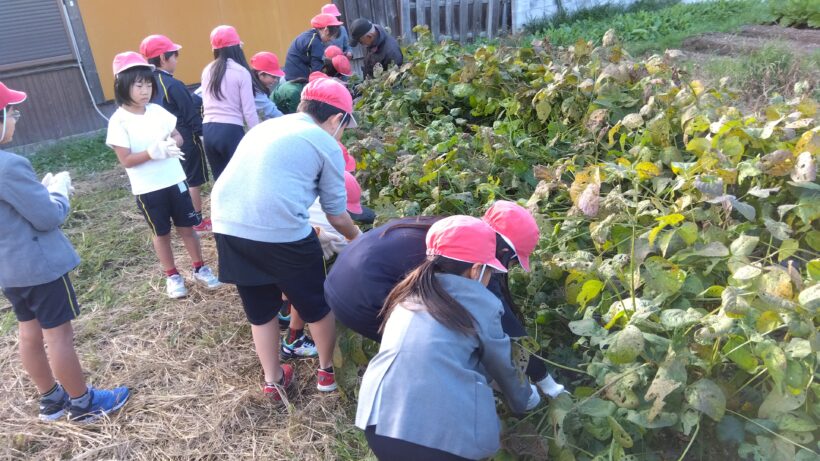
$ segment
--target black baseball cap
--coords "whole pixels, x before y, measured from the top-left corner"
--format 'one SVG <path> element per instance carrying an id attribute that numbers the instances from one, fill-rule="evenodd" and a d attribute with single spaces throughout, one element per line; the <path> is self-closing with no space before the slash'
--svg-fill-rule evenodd
<path id="1" fill-rule="evenodd" d="M 371 22 L 364 18 L 358 18 L 351 23 L 350 30 L 351 36 L 353 44 L 354 45 L 358 44 L 359 39 L 364 35 L 370 31 L 373 26 Z"/>

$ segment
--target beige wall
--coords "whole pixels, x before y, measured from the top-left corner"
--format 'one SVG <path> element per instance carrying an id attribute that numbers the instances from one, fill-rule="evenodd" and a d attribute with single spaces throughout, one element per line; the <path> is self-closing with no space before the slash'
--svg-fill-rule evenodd
<path id="1" fill-rule="evenodd" d="M 310 27 L 310 20 L 328 0 L 143 0 L 134 2 L 121 0 L 77 0 L 80 8 L 94 58 L 106 97 L 113 100 L 113 78 L 111 66 L 114 55 L 122 51 L 139 51 L 139 44 L 144 37 L 151 34 L 163 34 L 183 46 L 175 76 L 187 84 L 199 82 L 202 69 L 213 57 L 209 42 L 210 31 L 217 25 L 226 24 L 236 27 L 244 43 L 245 54 L 248 59 L 258 51 L 272 51 L 280 57 L 280 64 L 284 65 L 286 52 L 293 38 Z"/>

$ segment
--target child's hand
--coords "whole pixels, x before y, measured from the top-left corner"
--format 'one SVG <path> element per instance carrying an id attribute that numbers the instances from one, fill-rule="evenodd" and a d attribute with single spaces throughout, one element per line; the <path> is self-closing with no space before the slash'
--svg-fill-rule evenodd
<path id="1" fill-rule="evenodd" d="M 176 142 L 171 139 L 165 139 L 167 140 L 158 141 L 148 147 L 147 152 L 152 159 L 157 160 L 172 158 L 184 159 L 184 156 L 180 149 L 176 146 Z"/>
<path id="2" fill-rule="evenodd" d="M 70 175 L 66 170 L 53 176 L 50 183 L 47 187 L 49 191 L 63 196 L 69 198 L 74 191 Z"/>

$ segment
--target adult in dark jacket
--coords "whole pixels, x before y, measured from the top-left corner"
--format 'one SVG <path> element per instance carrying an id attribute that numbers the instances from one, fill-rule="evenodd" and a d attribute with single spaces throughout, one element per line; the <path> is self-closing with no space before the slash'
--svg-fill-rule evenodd
<path id="1" fill-rule="evenodd" d="M 321 70 L 324 65 L 324 54 L 326 46 L 340 35 L 340 27 L 343 23 L 333 16 L 328 14 L 319 14 L 311 20 L 312 28 L 298 35 L 293 41 L 289 47 L 284 68 L 285 78 L 288 81 L 299 79 L 307 79 L 311 72 Z"/>
<path id="2" fill-rule="evenodd" d="M 379 343 L 382 338 L 379 330 L 382 320 L 378 315 L 390 291 L 409 273 L 425 260 L 425 238 L 428 228 L 441 217 L 410 217 L 393 220 L 364 234 L 354 241 L 338 256 L 327 277 L 324 287 L 326 300 L 339 321 L 347 327 Z M 485 214 L 484 219 L 497 233 L 497 257 L 508 268 L 517 260 L 525 270 L 529 271 L 529 256 L 537 244 L 538 229 L 534 219 L 525 209 L 511 202 L 498 201 Z M 513 338 L 524 337 L 528 334 L 515 313 L 516 309 L 508 288 L 507 274 L 493 274 L 487 288 L 501 300 L 504 310 L 501 320 L 503 331 Z M 544 362 L 535 356 L 531 356 L 525 373 L 544 393 L 553 397 L 564 391 L 564 387 L 556 383 L 548 373 Z"/>
<path id="3" fill-rule="evenodd" d="M 386 32 L 383 26 L 377 24 L 373 24 L 368 20 L 360 17 L 351 24 L 351 38 L 354 45 L 359 43 L 365 48 L 364 67 L 364 72 L 365 78 L 373 77 L 375 65 L 380 64 L 385 69 L 392 65 L 402 66 L 403 62 L 403 55 L 400 47 L 396 39 Z"/>

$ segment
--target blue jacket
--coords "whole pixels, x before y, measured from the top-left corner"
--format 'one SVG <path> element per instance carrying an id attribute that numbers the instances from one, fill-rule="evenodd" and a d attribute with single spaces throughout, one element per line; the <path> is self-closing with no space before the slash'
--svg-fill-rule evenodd
<path id="1" fill-rule="evenodd" d="M 314 29 L 309 29 L 296 37 L 291 44 L 287 52 L 285 65 L 283 69 L 285 73 L 285 80 L 290 81 L 299 78 L 303 78 L 307 79 L 310 73 L 314 71 L 320 71 L 324 65 L 323 59 L 326 46 L 322 41 L 318 31 Z"/>
<path id="2" fill-rule="evenodd" d="M 54 281 L 79 265 L 81 260 L 60 228 L 69 213 L 69 199 L 63 196 L 49 191 L 40 183 L 28 159 L 0 149 L 0 288 L 30 287 Z"/>
<path id="3" fill-rule="evenodd" d="M 488 378 L 497 382 L 513 412 L 524 413 L 531 391 L 528 381 L 512 362 L 510 339 L 501 328 L 502 305 L 499 300 L 477 281 L 451 274 L 437 274 L 437 278 L 443 289 L 464 307 L 474 319 L 476 334 L 466 335 L 446 327 L 434 319 L 417 301 L 403 300 L 393 311 L 387 322 L 384 337 L 379 352 L 370 362 L 362 380 L 355 423 L 360 429 L 375 424 L 377 434 L 445 451 L 470 459 L 481 459 L 492 455 L 499 449 L 500 428 L 495 402 Z"/>
<path id="4" fill-rule="evenodd" d="M 345 26 L 340 26 L 340 35 L 336 39 L 330 40 L 332 41 L 328 44 L 337 46 L 345 53 L 352 53 L 352 49 L 350 45 L 350 40 L 348 32 Z"/>
<path id="5" fill-rule="evenodd" d="M 152 102 L 160 105 L 177 118 L 176 128 L 184 140 L 183 151 L 187 152 L 186 147 L 194 147 L 194 137 L 202 136 L 202 118 L 200 106 L 196 102 L 184 83 L 162 70 L 155 70 L 154 74 L 157 84 L 157 94 Z"/>

